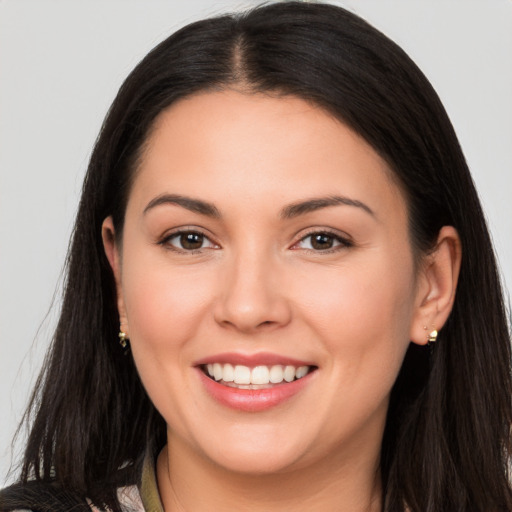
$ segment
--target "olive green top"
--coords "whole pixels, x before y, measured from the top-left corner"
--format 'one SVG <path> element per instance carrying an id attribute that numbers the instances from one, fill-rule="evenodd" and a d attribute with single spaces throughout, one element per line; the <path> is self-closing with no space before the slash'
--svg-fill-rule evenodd
<path id="1" fill-rule="evenodd" d="M 155 464 L 153 458 L 148 456 L 144 461 L 141 482 L 139 491 L 145 512 L 164 512 L 164 509 L 160 499 L 157 483 L 155 469 Z"/>

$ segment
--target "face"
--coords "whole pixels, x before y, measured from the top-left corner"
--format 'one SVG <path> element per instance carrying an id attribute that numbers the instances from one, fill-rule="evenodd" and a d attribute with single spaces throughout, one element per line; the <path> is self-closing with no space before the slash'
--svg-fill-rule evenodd
<path id="1" fill-rule="evenodd" d="M 284 471 L 324 463 L 333 467 L 354 454 L 373 456 L 380 445 L 390 393 L 409 343 L 419 303 L 405 201 L 386 164 L 362 138 L 321 109 L 295 97 L 274 97 L 226 91 L 200 94 L 180 101 L 159 116 L 139 169 L 128 201 L 122 245 L 114 248 L 113 268 L 117 277 L 121 322 L 130 337 L 133 356 L 145 388 L 167 423 L 170 448 L 235 471 L 263 473 Z"/>

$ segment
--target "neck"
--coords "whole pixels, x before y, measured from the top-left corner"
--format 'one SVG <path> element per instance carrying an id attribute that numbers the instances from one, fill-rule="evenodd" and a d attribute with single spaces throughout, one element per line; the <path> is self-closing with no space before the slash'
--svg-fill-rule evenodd
<path id="1" fill-rule="evenodd" d="M 328 457 L 317 463 L 287 471 L 269 474 L 249 474 L 232 472 L 216 465 L 169 435 L 169 448 L 165 447 L 159 455 L 157 465 L 157 479 L 163 505 L 166 512 L 201 512 L 205 510 L 215 510 L 219 512 L 237 510 L 247 510 L 253 512 L 274 512 L 285 510 L 300 512 L 319 510 L 326 512 L 379 512 L 382 505 L 380 475 L 378 468 L 378 448 L 373 455 L 362 458 L 360 453 L 354 457 Z"/>

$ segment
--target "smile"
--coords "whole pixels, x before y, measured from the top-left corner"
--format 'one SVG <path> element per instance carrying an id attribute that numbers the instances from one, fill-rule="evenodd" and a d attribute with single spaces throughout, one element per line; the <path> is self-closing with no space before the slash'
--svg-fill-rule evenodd
<path id="1" fill-rule="evenodd" d="M 221 384 L 230 387 L 235 387 L 239 389 L 265 389 L 284 382 L 289 383 L 304 377 L 313 369 L 309 366 L 275 365 L 269 366 L 261 365 L 253 367 L 242 365 L 238 365 L 215 363 L 211 363 L 203 366 L 203 371 L 210 377 Z"/>
<path id="2" fill-rule="evenodd" d="M 235 353 L 225 353 L 211 356 L 195 362 L 194 366 L 206 392 L 216 403 L 233 410 L 254 413 L 272 409 L 290 400 L 297 395 L 304 393 L 311 385 L 318 373 L 319 368 L 311 361 L 299 360 L 281 355 L 269 353 L 259 353 L 250 355 Z"/>

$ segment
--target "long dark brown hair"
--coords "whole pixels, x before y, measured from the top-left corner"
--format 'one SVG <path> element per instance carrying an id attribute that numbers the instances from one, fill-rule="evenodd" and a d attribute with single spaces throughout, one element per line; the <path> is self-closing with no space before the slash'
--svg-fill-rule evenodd
<path id="1" fill-rule="evenodd" d="M 124 82 L 104 122 L 88 167 L 69 254 L 62 312 L 47 359 L 33 395 L 28 414 L 32 426 L 25 453 L 19 485 L 3 491 L 3 503 L 43 508 L 42 502 L 57 498 L 63 510 L 84 505 L 84 497 L 117 510 L 116 486 L 137 483 L 145 450 L 158 450 L 165 442 L 165 424 L 143 389 L 131 356 L 124 357 L 116 339 L 119 325 L 113 276 L 102 246 L 101 229 L 103 219 L 112 214 L 117 235 L 122 233 L 125 208 L 138 161 L 156 117 L 175 101 L 196 92 L 234 87 L 246 91 L 298 96 L 324 108 L 363 137 L 390 165 L 407 198 L 411 237 L 416 254 L 422 255 L 431 249 L 442 226 L 455 226 L 461 239 L 463 258 L 454 308 L 433 352 L 411 344 L 392 392 L 381 455 L 384 510 L 401 512 L 512 511 L 512 496 L 508 472 L 511 448 L 512 393 L 510 335 L 495 257 L 477 193 L 451 123 L 435 91 L 420 70 L 398 46 L 360 18 L 342 8 L 320 3 L 278 2 L 240 14 L 223 16 L 192 23 L 165 40 L 145 57 Z"/>

